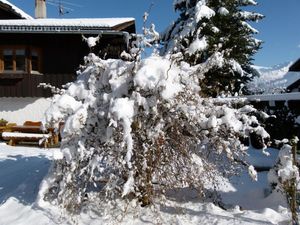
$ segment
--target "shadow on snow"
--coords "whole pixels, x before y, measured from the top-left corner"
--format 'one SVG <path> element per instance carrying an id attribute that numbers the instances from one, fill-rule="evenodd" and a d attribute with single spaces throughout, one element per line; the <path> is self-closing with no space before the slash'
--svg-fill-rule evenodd
<path id="1" fill-rule="evenodd" d="M 42 156 L 28 157 L 24 157 L 20 155 L 15 156 L 9 156 L 9 159 L 4 160 L 0 162 L 0 204 L 2 204 L 11 197 L 13 197 L 17 199 L 24 204 L 29 205 L 33 203 L 36 199 L 39 188 L 40 183 L 47 173 L 50 165 L 50 160 Z"/>

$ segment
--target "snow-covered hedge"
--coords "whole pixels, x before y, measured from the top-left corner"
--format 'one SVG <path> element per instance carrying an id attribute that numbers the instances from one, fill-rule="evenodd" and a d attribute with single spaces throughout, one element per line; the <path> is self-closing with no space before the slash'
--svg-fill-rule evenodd
<path id="1" fill-rule="evenodd" d="M 239 137 L 247 135 L 254 129 L 250 126 L 257 123 L 256 117 L 247 115 L 256 110 L 252 107 L 243 105 L 239 100 L 202 99 L 199 94 L 199 78 L 203 75 L 194 71 L 201 71 L 201 65 L 191 67 L 187 63 L 175 61 L 166 57 L 153 56 L 138 62 L 129 62 L 121 60 L 103 60 L 91 53 L 85 58 L 86 64 L 79 73 L 77 81 L 70 83 L 62 93 L 55 95 L 51 106 L 46 113 L 45 126 L 58 127 L 61 122 L 65 123 L 62 133 L 61 153 L 55 155 L 56 159 L 49 174 L 42 183 L 38 200 L 40 206 L 47 203 L 58 204 L 73 212 L 81 209 L 87 202 L 100 204 L 105 200 L 110 201 L 118 198 L 129 199 L 138 199 L 142 205 L 150 204 L 157 195 L 163 195 L 167 190 L 176 188 L 193 187 L 203 194 L 205 184 L 215 182 L 216 175 L 220 174 L 224 175 L 233 171 L 241 160 L 244 150 Z"/>

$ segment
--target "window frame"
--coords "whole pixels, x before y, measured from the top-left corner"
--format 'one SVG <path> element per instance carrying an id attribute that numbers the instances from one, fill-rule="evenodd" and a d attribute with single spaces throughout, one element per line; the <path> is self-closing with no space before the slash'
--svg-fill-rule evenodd
<path id="1" fill-rule="evenodd" d="M 29 47 L 28 52 L 28 69 L 29 73 L 34 74 L 42 74 L 41 69 L 41 64 L 42 58 L 41 49 L 36 47 Z M 32 67 L 33 67 L 32 64 L 32 53 L 33 51 L 37 52 L 38 59 L 37 64 L 37 69 L 39 70 L 33 70 Z"/>
<path id="2" fill-rule="evenodd" d="M 6 74 L 13 73 L 36 74 L 41 74 L 41 63 L 42 59 L 41 55 L 41 49 L 36 47 L 21 45 L 2 45 L 4 46 L 0 46 L 0 73 L 8 73 Z M 13 60 L 13 69 L 11 70 L 5 70 L 4 59 L 4 51 L 7 50 L 12 50 L 13 52 L 13 56 L 12 54 Z M 24 50 L 25 52 L 25 70 L 17 70 L 16 58 L 17 56 L 16 51 L 18 50 Z M 34 50 L 37 54 L 37 69 L 39 70 L 32 70 L 32 53 Z"/>

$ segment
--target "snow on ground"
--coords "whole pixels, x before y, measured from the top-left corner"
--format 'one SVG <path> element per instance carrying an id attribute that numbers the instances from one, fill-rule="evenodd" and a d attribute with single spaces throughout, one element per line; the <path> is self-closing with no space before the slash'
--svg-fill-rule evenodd
<path id="1" fill-rule="evenodd" d="M 274 166 L 276 162 L 278 154 L 278 149 L 270 148 L 268 148 L 262 151 L 263 150 L 259 150 L 252 147 L 249 147 L 247 153 L 248 153 L 245 160 L 256 168 L 264 169 L 266 168 L 270 168 Z"/>
<path id="2" fill-rule="evenodd" d="M 6 120 L 11 123 L 16 123 L 20 125 L 24 123 L 24 122 L 28 120 L 35 121 L 41 121 L 47 108 L 49 108 L 51 101 L 51 99 L 45 98 L 40 98 L 26 97 L 22 98 L 12 97 L 4 97 L 0 98 L 0 119 L 2 118 Z"/>
<path id="3" fill-rule="evenodd" d="M 135 207 L 134 209 L 140 211 L 140 217 L 128 210 L 123 212 L 118 212 L 114 218 L 106 216 L 101 218 L 96 212 L 87 212 L 72 218 L 74 224 L 82 225 L 85 224 L 93 225 L 104 224 L 123 224 L 127 225 L 144 224 L 177 224 L 181 225 L 206 224 L 232 225 L 233 224 L 288 224 L 289 215 L 285 201 L 278 192 L 267 196 L 269 192 L 266 176 L 267 172 L 258 172 L 258 182 L 253 181 L 247 173 L 243 172 L 240 176 L 233 177 L 229 181 L 224 179 L 223 183 L 219 188 L 220 195 L 224 202 L 225 206 L 229 210 L 224 210 L 214 204 L 201 201 L 197 198 L 197 194 L 189 190 L 185 189 L 181 190 L 177 194 L 165 201 L 164 205 L 156 204 L 156 206 L 151 208 L 143 208 Z M 64 214 L 57 208 L 39 208 L 35 203 L 35 199 L 37 195 L 40 182 L 47 173 L 51 161 L 58 150 L 53 148 L 47 149 L 32 147 L 12 147 L 0 142 L 0 225 L 26 225 L 38 223 L 40 225 L 73 224 L 66 221 Z M 249 149 L 249 161 L 256 161 L 258 166 L 263 164 L 267 156 L 258 150 Z M 273 165 L 277 152 L 273 149 L 265 150 L 270 153 L 270 159 L 265 161 L 267 165 Z"/>

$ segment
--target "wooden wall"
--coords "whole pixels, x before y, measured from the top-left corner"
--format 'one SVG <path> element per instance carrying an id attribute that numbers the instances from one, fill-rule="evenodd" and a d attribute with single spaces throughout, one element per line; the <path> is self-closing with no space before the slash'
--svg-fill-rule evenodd
<path id="1" fill-rule="evenodd" d="M 70 74 L 51 74 L 39 75 L 27 74 L 23 74 L 23 79 L 0 79 L 0 97 L 49 97 L 52 95 L 49 89 L 45 89 L 37 86 L 41 83 L 48 83 L 57 87 L 61 87 L 62 85 L 74 80 L 76 75 Z"/>
<path id="2" fill-rule="evenodd" d="M 41 53 L 41 75 L 29 74 L 11 74 L 11 78 L 14 76 L 18 77 L 14 79 L 9 79 L 10 74 L 0 74 L 0 97 L 46 97 L 50 96 L 50 92 L 37 87 L 39 83 L 49 83 L 57 87 L 61 87 L 62 85 L 75 79 L 76 73 L 80 64 L 84 63 L 84 57 L 91 51 L 88 47 L 86 43 L 83 42 L 81 34 L 61 34 L 57 33 L 49 34 L 32 34 L 16 33 L 17 34 L 6 33 L 8 34 L 0 33 L 0 46 L 12 46 L 16 45 L 21 46 L 27 46 L 40 49 Z M 102 56 L 106 55 L 106 58 L 118 58 L 121 52 L 127 48 L 122 37 L 118 36 L 109 35 L 101 37 L 100 44 L 92 50 L 96 54 Z"/>

